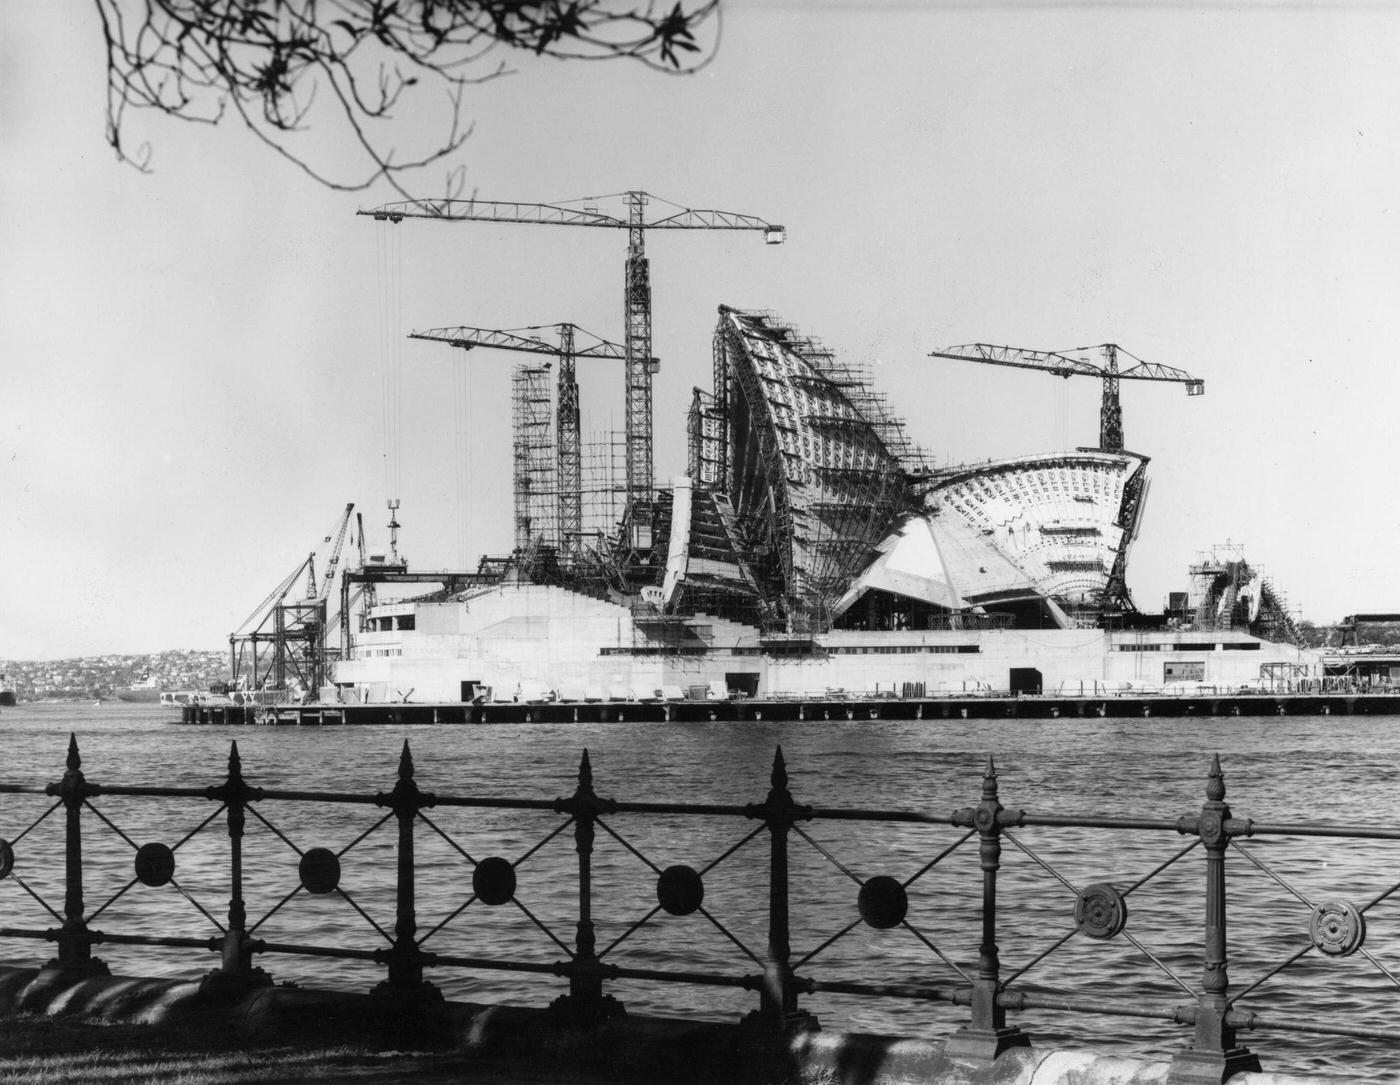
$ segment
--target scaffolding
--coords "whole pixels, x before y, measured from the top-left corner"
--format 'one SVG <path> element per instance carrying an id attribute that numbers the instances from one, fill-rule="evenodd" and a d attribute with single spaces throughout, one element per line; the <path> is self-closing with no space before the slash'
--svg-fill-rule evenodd
<path id="1" fill-rule="evenodd" d="M 512 371 L 513 477 L 515 525 L 514 546 L 522 555 L 542 548 L 557 546 L 555 487 L 555 448 L 552 435 L 550 380 L 551 366 L 546 363 L 542 365 L 515 365 Z"/>
<path id="2" fill-rule="evenodd" d="M 617 545 L 626 492 L 625 478 L 626 446 L 625 435 L 615 430 L 594 432 L 581 442 L 580 485 L 580 526 L 583 550 L 596 553 Z"/>
<path id="3" fill-rule="evenodd" d="M 712 490 L 722 486 L 725 478 L 724 463 L 724 417 L 713 395 L 695 388 L 687 425 L 688 445 L 688 475 L 697 487 Z"/>
<path id="4" fill-rule="evenodd" d="M 713 397 L 697 396 L 691 413 L 692 463 L 702 471 L 713 460 L 726 465 L 719 486 L 733 504 L 741 537 L 784 601 L 787 632 L 804 635 L 830 628 L 833 605 L 905 514 L 917 507 L 913 481 L 928 473 L 927 458 L 908 439 L 902 422 L 893 416 L 884 397 L 871 389 L 868 369 L 838 360 L 830 349 L 768 315 L 723 308 L 715 339 Z M 720 433 L 708 432 L 704 423 L 712 416 L 721 421 Z"/>
<path id="5" fill-rule="evenodd" d="M 1266 640 L 1299 644 L 1302 638 L 1285 597 L 1261 569 L 1252 566 L 1244 559 L 1241 545 L 1227 543 L 1219 545 L 1190 567 L 1191 591 L 1187 605 L 1194 613 L 1192 625 L 1196 630 L 1224 632 L 1239 629 Z"/>

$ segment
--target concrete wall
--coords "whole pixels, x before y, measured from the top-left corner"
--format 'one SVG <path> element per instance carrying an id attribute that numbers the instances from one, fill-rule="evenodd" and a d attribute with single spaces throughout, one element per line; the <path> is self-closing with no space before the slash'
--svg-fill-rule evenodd
<path id="1" fill-rule="evenodd" d="M 1032 667 L 1040 672 L 1043 692 L 1089 693 L 1171 690 L 1166 664 L 1191 664 L 1199 677 L 1174 688 L 1194 694 L 1200 684 L 1223 693 L 1259 683 L 1262 663 L 1284 662 L 1322 673 L 1318 654 L 1231 633 L 1112 633 L 1090 630 L 839 631 L 820 637 L 823 655 L 764 655 L 752 627 L 698 615 L 694 624 L 709 626 L 709 652 L 693 655 L 633 653 L 648 642 L 626 608 L 550 586 L 504 585 L 461 602 L 416 604 L 416 629 L 359 634 L 353 659 L 337 665 L 337 683 L 365 688 L 372 700 L 458 701 L 463 680 L 490 684 L 497 699 L 531 698 L 548 689 L 568 699 L 627 698 L 634 692 L 724 682 L 727 674 L 756 675 L 759 695 L 900 693 L 906 683 L 922 684 L 926 695 L 1009 689 L 1012 669 Z"/>

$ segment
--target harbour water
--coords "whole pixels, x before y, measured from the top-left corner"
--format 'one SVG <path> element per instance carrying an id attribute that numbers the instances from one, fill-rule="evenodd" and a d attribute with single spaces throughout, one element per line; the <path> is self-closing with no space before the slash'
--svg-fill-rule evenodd
<path id="1" fill-rule="evenodd" d="M 1152 720 L 730 722 L 341 728 L 181 727 L 161 705 L 48 705 L 4 709 L 0 784 L 38 784 L 61 777 L 69 732 L 77 735 L 88 780 L 97 784 L 201 787 L 220 783 L 235 739 L 250 785 L 344 793 L 389 792 L 407 739 L 421 789 L 441 794 L 549 799 L 572 793 L 582 750 L 588 749 L 598 794 L 632 802 L 752 803 L 764 800 L 775 748 L 782 747 L 794 800 L 820 808 L 875 808 L 945 815 L 978 802 L 986 758 L 994 756 L 1003 805 L 1032 813 L 1173 819 L 1200 811 L 1211 754 L 1219 754 L 1234 815 L 1265 823 L 1400 824 L 1400 731 L 1389 717 L 1258 717 Z M 1026 990 L 1072 989 L 1079 997 L 1170 1006 L 1191 1001 L 1166 971 L 1199 985 L 1204 867 L 1197 849 L 1129 893 L 1129 941 L 1074 938 L 1033 964 L 1073 929 L 1073 884 L 1135 885 L 1192 842 L 1176 834 L 1023 828 L 1004 847 L 998 916 L 1003 978 L 1031 966 L 1016 985 Z M 883 873 L 906 881 L 963 835 L 950 826 L 817 820 L 792 839 L 793 956 L 800 974 L 825 979 L 956 985 L 976 969 L 980 886 L 975 847 L 963 846 L 909 885 L 909 921 L 924 937 L 860 927 L 821 948 L 855 918 L 856 881 Z M 755 828 L 745 818 L 617 815 L 598 833 L 593 910 L 605 959 L 632 967 L 757 972 L 736 942 L 762 956 L 767 913 L 765 837 L 716 862 Z M 245 863 L 249 917 L 267 941 L 382 949 L 393 932 L 394 826 L 380 807 L 265 803 L 250 820 Z M 425 950 L 554 962 L 574 940 L 576 854 L 555 813 L 438 808 L 425 812 L 438 833 L 420 828 L 418 914 L 420 938 L 469 899 L 471 859 L 531 856 L 518 866 L 520 908 L 470 906 L 429 937 Z M 84 824 L 87 906 L 97 929 L 206 937 L 227 914 L 227 839 L 219 822 L 194 832 L 217 808 L 205 800 L 97 798 L 93 804 L 127 839 L 88 816 Z M 1247 987 L 1307 944 L 1308 900 L 1341 898 L 1363 905 L 1400 883 L 1400 843 L 1261 837 L 1243 843 L 1269 874 L 1235 854 L 1228 862 L 1231 990 Z M 1365 952 L 1335 959 L 1311 951 L 1240 1004 L 1252 1011 L 1358 1027 L 1390 1027 L 1400 1006 L 1400 934 L 1395 897 L 1367 910 Z M 1272 1031 L 1241 1034 L 1269 1071 L 1326 1072 L 1385 1081 L 1400 1075 L 1400 1050 L 1381 1042 Z M 1187 1028 L 1132 1019 L 1029 1011 L 1011 1016 L 1036 1041 L 1166 1056 L 1190 1037 Z M 966 1010 L 936 1003 L 812 994 L 801 1000 L 828 1027 L 936 1037 L 966 1021 Z M 17 842 L 15 873 L 55 908 L 62 910 L 61 818 L 51 817 L 25 832 L 52 800 L 0 794 L 0 837 Z M 634 1011 L 732 1019 L 756 1006 L 751 991 L 621 982 L 606 987 Z M 544 1005 L 567 988 L 557 977 L 443 969 L 428 975 L 450 998 Z M 268 953 L 257 961 L 278 980 L 366 989 L 384 977 L 376 966 Z M 662 917 L 628 933 L 655 904 L 655 871 L 680 862 L 705 870 L 705 917 Z M 218 962 L 200 951 L 97 946 L 118 973 L 200 975 Z M 316 846 L 342 852 L 342 888 L 352 897 L 294 895 L 297 851 Z M 176 887 L 130 889 L 132 847 L 156 839 L 177 847 Z M 0 926 L 53 927 L 54 919 L 12 878 L 0 883 Z M 0 940 L 0 959 L 17 963 L 47 959 L 53 948 L 29 939 Z"/>

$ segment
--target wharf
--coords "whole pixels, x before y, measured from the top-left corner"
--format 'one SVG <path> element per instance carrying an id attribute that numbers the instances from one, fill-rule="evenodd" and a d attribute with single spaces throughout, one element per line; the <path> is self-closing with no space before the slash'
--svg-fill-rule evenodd
<path id="1" fill-rule="evenodd" d="M 748 698 L 724 700 L 582 701 L 460 703 L 340 703 L 314 702 L 271 706 L 206 703 L 181 706 L 181 720 L 184 724 L 297 726 L 406 724 L 427 725 L 642 722 L 910 720 L 1108 718 L 1367 715 L 1400 715 L 1400 692 L 1370 693 L 1323 693 L 1073 696 L 988 696 L 911 699 L 889 698 Z"/>

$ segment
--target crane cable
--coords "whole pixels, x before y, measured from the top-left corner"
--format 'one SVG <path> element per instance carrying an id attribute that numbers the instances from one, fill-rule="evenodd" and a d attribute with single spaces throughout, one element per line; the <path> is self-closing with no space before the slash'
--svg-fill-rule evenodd
<path id="1" fill-rule="evenodd" d="M 471 535 L 470 524 L 470 495 L 473 471 L 472 457 L 473 435 L 470 431 L 471 387 L 470 375 L 473 367 L 468 359 L 462 359 L 452 366 L 454 424 L 455 512 L 458 536 L 457 541 L 458 567 L 464 569 L 469 568 Z"/>
<path id="2" fill-rule="evenodd" d="M 386 500 L 393 501 L 399 497 L 400 481 L 402 365 L 402 251 L 399 228 L 388 222 L 379 222 L 376 233 L 380 304 L 380 347 L 381 401 Z"/>

